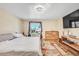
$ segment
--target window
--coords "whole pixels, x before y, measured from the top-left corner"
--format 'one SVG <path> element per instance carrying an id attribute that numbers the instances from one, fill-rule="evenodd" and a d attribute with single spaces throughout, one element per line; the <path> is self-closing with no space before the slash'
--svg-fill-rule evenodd
<path id="1" fill-rule="evenodd" d="M 72 20 L 71 22 L 70 20 L 71 28 L 79 28 L 79 20 Z"/>
<path id="2" fill-rule="evenodd" d="M 72 22 L 72 28 L 75 28 L 75 22 Z"/>
<path id="3" fill-rule="evenodd" d="M 76 21 L 75 24 L 78 29 L 79 27 L 79 21 Z"/>

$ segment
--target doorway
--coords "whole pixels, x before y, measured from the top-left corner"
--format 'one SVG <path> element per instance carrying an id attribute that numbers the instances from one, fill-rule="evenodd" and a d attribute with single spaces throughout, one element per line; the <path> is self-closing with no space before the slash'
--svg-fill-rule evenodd
<path id="1" fill-rule="evenodd" d="M 37 36 L 42 37 L 42 23 L 41 22 L 31 21 L 29 23 L 29 36 L 35 37 L 39 37 Z"/>

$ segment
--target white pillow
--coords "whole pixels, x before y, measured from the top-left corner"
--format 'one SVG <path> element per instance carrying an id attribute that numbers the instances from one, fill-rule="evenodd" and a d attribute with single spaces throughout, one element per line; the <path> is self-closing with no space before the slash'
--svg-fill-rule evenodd
<path id="1" fill-rule="evenodd" d="M 14 33 L 12 34 L 16 37 L 25 37 L 20 33 Z"/>

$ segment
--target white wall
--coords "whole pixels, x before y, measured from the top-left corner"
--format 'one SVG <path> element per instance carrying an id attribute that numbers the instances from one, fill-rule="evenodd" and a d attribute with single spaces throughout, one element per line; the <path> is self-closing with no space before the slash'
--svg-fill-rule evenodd
<path id="1" fill-rule="evenodd" d="M 0 9 L 0 34 L 4 33 L 17 32 L 21 32 L 21 21 L 17 18 L 12 15 L 6 11 L 2 9 Z"/>

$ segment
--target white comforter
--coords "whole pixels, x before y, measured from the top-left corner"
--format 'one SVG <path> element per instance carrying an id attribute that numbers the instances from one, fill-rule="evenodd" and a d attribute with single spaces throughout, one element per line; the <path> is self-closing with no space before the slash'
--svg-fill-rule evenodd
<path id="1" fill-rule="evenodd" d="M 19 37 L 21 38 L 17 38 L 9 41 L 5 41 L 0 43 L 0 52 L 4 52 L 13 51 L 34 51 L 39 53 L 40 55 L 41 53 L 41 42 L 39 37 Z"/>

